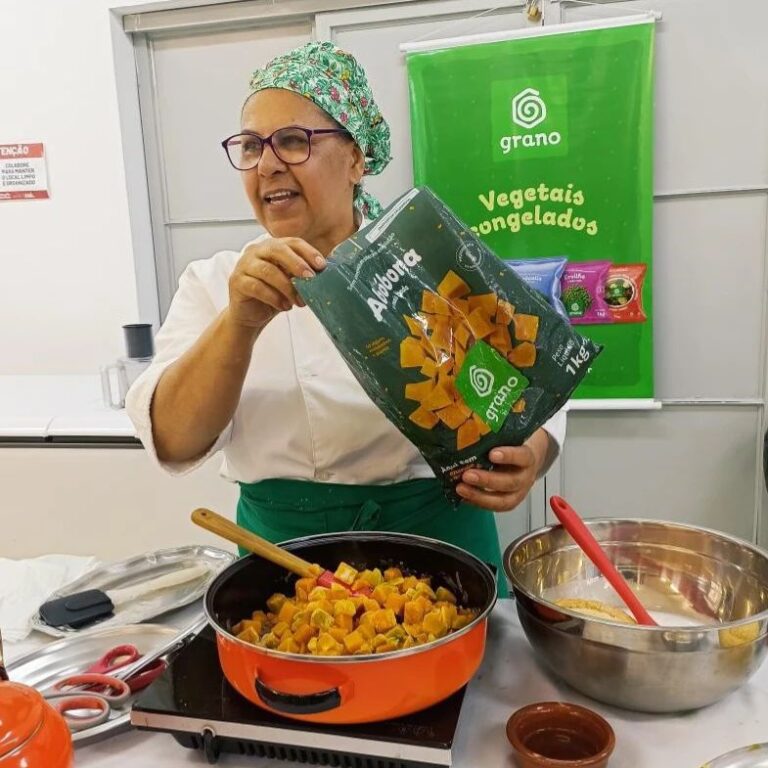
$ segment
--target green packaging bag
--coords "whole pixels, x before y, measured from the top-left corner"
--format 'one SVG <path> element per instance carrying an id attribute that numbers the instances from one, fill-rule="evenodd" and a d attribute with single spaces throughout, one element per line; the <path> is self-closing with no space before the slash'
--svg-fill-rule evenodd
<path id="1" fill-rule="evenodd" d="M 461 500 L 454 490 L 463 472 L 472 467 L 491 469 L 488 452 L 497 445 L 520 445 L 566 402 L 602 348 L 578 333 L 556 313 L 539 293 L 525 284 L 426 187 L 411 189 L 388 208 L 381 217 L 338 246 L 330 256 L 325 270 L 313 278 L 295 280 L 298 292 L 320 320 L 364 390 L 391 421 L 416 446 L 442 482 L 448 498 L 456 504 Z"/>

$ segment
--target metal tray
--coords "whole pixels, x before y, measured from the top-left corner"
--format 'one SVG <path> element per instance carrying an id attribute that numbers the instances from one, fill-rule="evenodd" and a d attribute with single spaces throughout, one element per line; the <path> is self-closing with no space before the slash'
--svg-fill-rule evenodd
<path id="1" fill-rule="evenodd" d="M 50 627 L 36 614 L 32 620 L 32 627 L 41 632 L 57 637 L 80 636 L 96 629 L 134 624 L 153 619 L 169 611 L 182 607 L 201 597 L 217 574 L 236 559 L 236 554 L 209 546 L 198 545 L 161 550 L 96 568 L 45 598 L 51 599 L 90 589 L 110 590 L 125 587 L 193 565 L 207 564 L 210 572 L 193 581 L 146 595 L 142 598 L 117 607 L 113 615 L 93 625 L 78 630 L 69 628 Z"/>
<path id="2" fill-rule="evenodd" d="M 149 664 L 150 659 L 176 652 L 206 624 L 205 617 L 199 617 L 194 623 L 183 629 L 156 624 L 143 624 L 100 629 L 74 637 L 62 639 L 51 643 L 9 664 L 7 670 L 10 680 L 44 691 L 52 687 L 55 682 L 69 675 L 81 672 L 100 658 L 113 647 L 126 643 L 135 645 L 145 659 L 139 660 Z M 75 744 L 89 743 L 130 727 L 130 700 L 123 708 L 111 711 L 107 722 L 72 734 Z M 117 677 L 124 677 L 128 667 L 117 671 Z M 137 662 L 130 667 L 135 670 Z"/>
<path id="3" fill-rule="evenodd" d="M 715 759 L 704 764 L 701 768 L 768 768 L 768 743 L 755 744 L 731 751 Z"/>

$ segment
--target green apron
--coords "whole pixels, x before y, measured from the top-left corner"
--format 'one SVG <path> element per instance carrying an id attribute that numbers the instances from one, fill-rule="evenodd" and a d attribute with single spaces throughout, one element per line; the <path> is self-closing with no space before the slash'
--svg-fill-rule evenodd
<path id="1" fill-rule="evenodd" d="M 237 523 L 274 543 L 315 534 L 354 530 L 368 530 L 402 532 L 435 538 L 462 548 L 496 568 L 500 597 L 507 597 L 509 593 L 502 565 L 502 557 L 493 513 L 464 503 L 454 510 L 444 497 L 438 479 L 417 479 L 389 485 L 368 486 L 320 483 L 280 479 L 271 479 L 252 484 L 240 483 L 240 496 L 237 509 Z"/>

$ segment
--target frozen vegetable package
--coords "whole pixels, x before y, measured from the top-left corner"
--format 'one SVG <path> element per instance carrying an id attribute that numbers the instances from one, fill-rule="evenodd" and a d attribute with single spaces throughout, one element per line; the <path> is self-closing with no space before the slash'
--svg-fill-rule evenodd
<path id="1" fill-rule="evenodd" d="M 606 278 L 604 294 L 605 303 L 609 306 L 614 322 L 619 323 L 634 323 L 646 321 L 647 317 L 643 307 L 643 286 L 647 269 L 645 264 L 627 264 L 625 265 L 614 265 L 609 268 Z"/>
<path id="2" fill-rule="evenodd" d="M 424 456 L 454 504 L 461 500 L 454 491 L 463 471 L 471 467 L 492 468 L 488 452 L 497 445 L 520 445 L 564 404 L 600 352 L 600 347 L 578 333 L 490 250 L 427 188 L 412 189 L 389 207 L 380 218 L 334 249 L 325 270 L 311 279 L 296 279 L 297 290 L 324 326 L 360 384 L 375 403 Z"/>
<path id="3" fill-rule="evenodd" d="M 561 282 L 568 258 L 562 257 L 549 257 L 536 259 L 520 260 L 509 260 L 505 259 L 505 263 L 510 267 L 530 286 L 534 288 L 545 297 L 551 306 L 563 317 L 569 317 L 561 300 Z"/>
<path id="4" fill-rule="evenodd" d="M 571 264 L 567 264 L 562 280 L 562 301 L 572 324 L 598 324 L 613 323 L 613 318 L 609 307 L 605 300 L 605 284 L 611 264 L 609 261 L 592 261 Z"/>

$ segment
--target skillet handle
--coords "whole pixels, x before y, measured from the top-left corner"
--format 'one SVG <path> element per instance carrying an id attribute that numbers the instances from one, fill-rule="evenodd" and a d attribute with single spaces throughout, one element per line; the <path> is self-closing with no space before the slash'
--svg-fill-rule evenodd
<path id="1" fill-rule="evenodd" d="M 296 714 L 301 715 L 321 713 L 337 708 L 341 705 L 341 694 L 338 688 L 331 689 L 312 694 L 290 694 L 279 691 L 264 684 L 260 679 L 256 678 L 255 683 L 256 692 L 262 701 L 273 710 L 287 714 Z"/>

